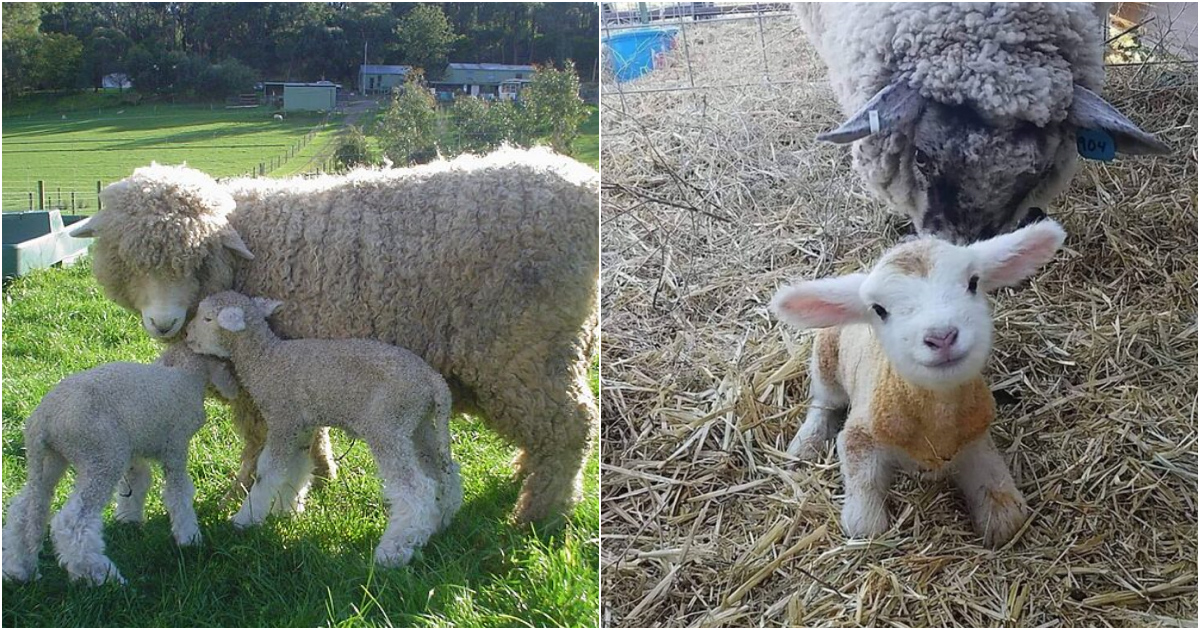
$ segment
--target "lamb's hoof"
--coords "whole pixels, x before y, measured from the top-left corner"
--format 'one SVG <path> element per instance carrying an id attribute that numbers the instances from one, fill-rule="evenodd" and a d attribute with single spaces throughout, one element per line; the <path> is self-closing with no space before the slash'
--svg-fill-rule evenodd
<path id="1" fill-rule="evenodd" d="M 174 536 L 178 546 L 182 547 L 197 546 L 202 544 L 203 540 L 201 533 L 197 530 L 179 533 Z"/>
<path id="2" fill-rule="evenodd" d="M 1023 497 L 1018 493 L 988 490 L 987 495 L 988 500 L 984 508 L 978 511 L 974 516 L 976 530 L 983 536 L 985 546 L 992 548 L 999 548 L 1011 541 L 1029 517 L 1029 511 Z"/>
<path id="3" fill-rule="evenodd" d="M 886 532 L 889 526 L 888 517 L 885 502 L 881 499 L 867 499 L 847 497 L 842 513 L 842 525 L 847 536 L 851 538 L 873 538 L 881 535 Z"/>
<path id="4" fill-rule="evenodd" d="M 240 530 L 249 528 L 258 525 L 261 521 L 261 519 L 256 519 L 244 511 L 240 511 L 231 518 L 231 522 L 235 528 Z"/>
<path id="5" fill-rule="evenodd" d="M 19 566 L 15 563 L 5 562 L 3 568 L 3 580 L 21 583 L 36 580 L 41 577 L 40 573 L 35 566 L 31 567 Z"/>
<path id="6" fill-rule="evenodd" d="M 787 454 L 804 462 L 810 462 L 818 460 L 823 452 L 823 441 L 818 441 L 804 440 L 797 436 L 791 442 L 788 447 Z"/>
<path id="7" fill-rule="evenodd" d="M 375 552 L 375 564 L 383 568 L 395 568 L 404 566 L 408 564 L 414 556 L 414 548 L 392 543 L 381 543 Z"/>
<path id="8" fill-rule="evenodd" d="M 119 523 L 134 525 L 141 525 L 145 523 L 144 515 L 140 513 L 117 511 L 114 515 L 114 520 Z"/>
<path id="9" fill-rule="evenodd" d="M 77 581 L 83 581 L 93 586 L 99 586 L 109 582 L 121 585 L 126 585 L 126 581 L 112 562 L 106 559 L 104 562 L 98 563 L 92 566 L 86 567 L 79 571 L 75 571 L 68 568 L 68 572 L 71 579 Z"/>

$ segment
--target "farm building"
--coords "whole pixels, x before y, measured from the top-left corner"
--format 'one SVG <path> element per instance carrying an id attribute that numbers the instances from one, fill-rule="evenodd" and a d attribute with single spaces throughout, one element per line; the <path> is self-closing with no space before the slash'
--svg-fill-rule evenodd
<path id="1" fill-rule="evenodd" d="M 128 89 L 132 88 L 132 83 L 128 75 L 123 73 L 111 73 L 103 77 L 101 87 L 107 89 Z"/>
<path id="2" fill-rule="evenodd" d="M 491 100 L 497 99 L 514 100 L 523 85 L 530 81 L 536 70 L 532 65 L 512 65 L 485 63 L 481 64 L 469 63 L 450 63 L 441 81 L 429 82 L 439 93 L 464 94 Z"/>
<path id="3" fill-rule="evenodd" d="M 281 106 L 286 111 L 327 111 L 336 109 L 337 91 L 341 86 L 328 81 L 310 82 L 263 82 L 264 99 L 265 103 Z"/>
<path id="4" fill-rule="evenodd" d="M 390 93 L 392 89 L 403 85 L 412 67 L 403 65 L 375 65 L 365 64 L 360 66 L 359 81 L 359 89 L 362 94 L 385 94 Z"/>

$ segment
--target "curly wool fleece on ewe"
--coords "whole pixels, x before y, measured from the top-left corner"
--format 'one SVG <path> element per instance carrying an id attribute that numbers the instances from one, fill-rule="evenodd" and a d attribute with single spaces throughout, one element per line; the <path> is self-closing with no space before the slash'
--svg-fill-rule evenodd
<path id="1" fill-rule="evenodd" d="M 788 452 L 809 461 L 818 457 L 849 407 L 849 415 L 836 439 L 847 493 L 841 521 L 848 535 L 856 537 L 878 536 L 889 528 L 885 500 L 896 466 L 924 471 L 949 472 L 965 495 L 975 527 L 990 547 L 1007 543 L 1023 524 L 1029 510 L 986 430 L 995 416 L 991 393 L 980 374 L 992 347 L 992 326 L 986 291 L 1018 284 L 1051 259 L 1066 237 L 1058 223 L 1046 221 L 963 248 L 930 238 L 911 241 L 888 250 L 871 272 L 806 282 L 779 290 L 772 302 L 772 310 L 784 321 L 802 329 L 820 328 L 810 366 L 812 405 Z"/>
<path id="2" fill-rule="evenodd" d="M 27 484 L 10 504 L 3 530 L 3 577 L 20 582 L 37 578 L 37 564 L 55 487 L 69 464 L 76 469 L 75 490 L 51 523 L 52 539 L 61 564 L 71 578 L 97 584 L 110 580 L 125 581 L 104 551 L 102 513 L 112 498 L 113 489 L 120 484 L 115 519 L 124 522 L 142 522 L 151 475 L 147 459 L 160 461 L 165 476 L 164 499 L 175 541 L 181 546 L 197 544 L 202 540 L 192 502 L 195 490 L 187 471 L 188 443 L 205 421 L 204 394 L 210 382 L 226 399 L 237 395 L 237 383 L 222 361 L 192 353 L 183 343 L 171 345 L 154 364 L 110 363 L 69 376 L 48 393 L 27 420 L 24 432 L 28 466 Z"/>
<path id="3" fill-rule="evenodd" d="M 1103 130 L 1115 141 L 1116 150 L 1127 154 L 1168 153 L 1168 146 L 1141 130 L 1098 95 L 1104 83 L 1103 56 L 1107 7 L 1083 3 L 984 3 L 980 4 L 918 3 L 799 3 L 795 12 L 829 69 L 829 80 L 847 118 L 839 128 L 817 138 L 841 144 L 853 142 L 853 165 L 875 195 L 910 218 L 919 231 L 966 243 L 1007 232 L 1042 215 L 1047 204 L 1065 188 L 1077 167 L 1076 130 Z"/>
<path id="4" fill-rule="evenodd" d="M 598 412 L 587 385 L 587 370 L 594 348 L 598 318 L 598 174 L 587 166 L 544 149 L 503 149 L 485 156 L 465 156 L 406 169 L 360 170 L 345 175 L 289 180 L 243 179 L 220 183 L 193 169 L 157 165 L 137 169 L 130 178 L 110 185 L 102 192 L 103 210 L 75 235 L 94 235 L 94 273 L 110 299 L 141 314 L 149 335 L 175 336 L 203 297 L 227 289 L 286 300 L 271 322 L 283 338 L 369 338 L 408 348 L 438 370 L 454 388 L 456 409 L 479 413 L 494 430 L 523 449 L 517 466 L 524 477 L 516 516 L 527 521 L 557 514 L 573 505 Z M 252 398 L 244 394 L 234 402 L 235 424 L 245 441 L 237 485 L 249 487 L 264 438 L 264 424 Z M 335 470 L 324 429 L 313 444 L 319 475 Z"/>
<path id="5" fill-rule="evenodd" d="M 308 447 L 312 431 L 322 426 L 338 426 L 365 440 L 376 460 L 390 506 L 389 524 L 375 552 L 376 561 L 383 566 L 406 565 L 415 550 L 449 522 L 462 504 L 463 493 L 458 465 L 451 459 L 449 427 L 452 394 L 439 374 L 410 351 L 373 340 L 280 340 L 265 321 L 282 303 L 225 291 L 203 299 L 187 331 L 187 343 L 194 351 L 232 359 L 241 383 L 258 404 L 267 425 L 266 445 L 258 460 L 257 478 L 233 523 L 240 528 L 261 523 L 268 514 L 301 510 L 312 467 Z"/>

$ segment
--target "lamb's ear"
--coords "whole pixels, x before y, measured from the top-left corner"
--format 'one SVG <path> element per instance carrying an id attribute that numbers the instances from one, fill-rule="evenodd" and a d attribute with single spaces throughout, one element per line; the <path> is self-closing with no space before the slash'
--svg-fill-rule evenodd
<path id="1" fill-rule="evenodd" d="M 905 82 L 888 84 L 878 92 L 857 112 L 836 129 L 818 135 L 816 139 L 839 144 L 850 143 L 876 133 L 886 133 L 909 126 L 919 116 L 925 105 L 925 99 Z"/>
<path id="2" fill-rule="evenodd" d="M 781 288 L 770 302 L 770 309 L 781 320 L 802 329 L 821 328 L 865 321 L 867 316 L 867 309 L 859 295 L 859 290 L 867 276 L 863 272 L 838 277 L 815 280 Z"/>
<path id="3" fill-rule="evenodd" d="M 217 316 L 217 322 L 220 327 L 231 332 L 240 332 L 246 328 L 244 313 L 243 308 L 234 306 L 221 309 Z"/>
<path id="4" fill-rule="evenodd" d="M 1150 134 L 1145 132 L 1118 111 L 1102 97 L 1088 89 L 1075 84 L 1072 104 L 1068 113 L 1068 121 L 1082 129 L 1096 129 L 1106 131 L 1115 139 L 1115 151 L 1131 155 L 1148 154 L 1171 154 L 1170 147 Z"/>
<path id="5" fill-rule="evenodd" d="M 970 245 L 968 249 L 974 253 L 977 261 L 981 284 L 985 291 L 1017 284 L 1034 273 L 1039 268 L 1052 259 L 1065 240 L 1066 233 L 1058 223 L 1052 220 L 1044 220 L 1012 232 Z"/>
<path id="6" fill-rule="evenodd" d="M 252 260 L 256 257 L 248 248 L 236 230 L 231 227 L 228 227 L 221 232 L 221 242 L 223 246 L 229 249 L 235 254 L 240 257 L 247 260 Z"/>
<path id="7" fill-rule="evenodd" d="M 215 360 L 210 362 L 209 378 L 210 382 L 222 397 L 228 400 L 232 400 L 236 398 L 238 394 L 238 384 L 231 370 L 225 362 Z"/>
<path id="8" fill-rule="evenodd" d="M 75 238 L 95 238 L 98 227 L 102 222 L 104 217 L 103 213 L 98 213 L 91 217 L 80 222 L 81 224 L 68 231 L 68 235 Z"/>
<path id="9" fill-rule="evenodd" d="M 259 297 L 255 297 L 251 299 L 257 307 L 263 311 L 264 317 L 268 317 L 284 304 L 282 301 Z"/>

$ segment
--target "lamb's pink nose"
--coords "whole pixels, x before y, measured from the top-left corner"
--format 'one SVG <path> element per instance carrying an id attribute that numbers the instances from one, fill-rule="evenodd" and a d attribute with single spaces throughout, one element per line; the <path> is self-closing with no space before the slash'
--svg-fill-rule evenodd
<path id="1" fill-rule="evenodd" d="M 946 350 L 952 347 L 958 336 L 958 329 L 954 327 L 949 327 L 945 328 L 928 329 L 923 340 L 926 346 L 932 349 L 942 351 Z"/>

